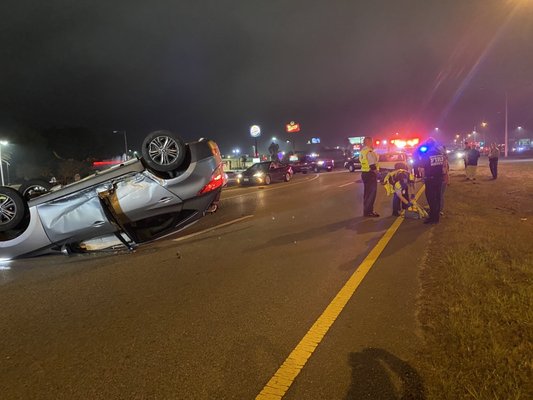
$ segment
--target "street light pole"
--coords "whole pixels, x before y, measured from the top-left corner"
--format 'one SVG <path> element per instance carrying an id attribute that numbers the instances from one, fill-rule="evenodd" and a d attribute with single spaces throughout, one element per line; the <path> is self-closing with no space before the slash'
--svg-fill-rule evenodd
<path id="1" fill-rule="evenodd" d="M 3 168 L 2 155 L 2 146 L 4 146 L 8 144 L 8 142 L 6 141 L 0 141 L 0 169 L 1 185 L 3 186 L 5 185 L 4 178 Z"/>
<path id="2" fill-rule="evenodd" d="M 128 158 L 128 152 L 127 137 L 126 130 L 118 131 L 116 130 L 112 132 L 116 134 L 119 133 L 123 133 L 124 137 L 125 153 L 125 162 Z"/>
<path id="3" fill-rule="evenodd" d="M 505 96 L 505 137 L 504 141 L 505 145 L 504 150 L 504 155 L 507 159 L 508 155 L 508 95 L 506 91 Z"/>

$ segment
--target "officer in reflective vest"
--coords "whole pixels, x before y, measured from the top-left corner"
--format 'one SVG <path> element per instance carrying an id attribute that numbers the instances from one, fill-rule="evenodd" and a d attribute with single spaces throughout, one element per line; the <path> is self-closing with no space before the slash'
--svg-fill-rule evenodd
<path id="1" fill-rule="evenodd" d="M 364 187 L 363 210 L 363 215 L 369 217 L 379 217 L 379 214 L 374 211 L 374 204 L 377 192 L 377 174 L 379 170 L 378 157 L 374 151 L 372 146 L 374 140 L 370 137 L 365 137 L 363 142 L 364 146 L 360 153 L 359 158 L 361 165 L 361 174 Z"/>
<path id="2" fill-rule="evenodd" d="M 426 197 L 429 207 L 429 218 L 423 223 L 430 224 L 436 224 L 439 222 L 441 199 L 442 184 L 444 176 L 444 172 L 445 156 L 442 150 L 433 138 L 429 138 L 425 144 L 421 146 L 418 150 L 421 156 L 421 165 L 423 169 L 423 173 L 425 185 L 425 191 Z"/>

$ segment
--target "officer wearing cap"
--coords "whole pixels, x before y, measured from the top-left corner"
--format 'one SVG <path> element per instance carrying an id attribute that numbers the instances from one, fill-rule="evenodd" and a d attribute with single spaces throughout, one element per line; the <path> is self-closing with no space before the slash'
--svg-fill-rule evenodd
<path id="1" fill-rule="evenodd" d="M 423 173 L 425 185 L 425 191 L 426 197 L 429 207 L 429 216 L 424 223 L 427 224 L 435 224 L 439 223 L 442 184 L 444 176 L 444 172 L 445 156 L 442 150 L 434 139 L 430 137 L 427 142 L 418 149 L 421 159 L 421 165 L 423 169 Z"/>
<path id="2" fill-rule="evenodd" d="M 365 217 L 379 217 L 378 213 L 374 212 L 374 204 L 377 192 L 377 174 L 379 170 L 378 161 L 378 156 L 374 151 L 372 146 L 374 140 L 370 137 L 365 137 L 363 142 L 364 146 L 360 153 L 359 158 L 361 165 L 361 175 L 364 186 L 363 213 Z"/>

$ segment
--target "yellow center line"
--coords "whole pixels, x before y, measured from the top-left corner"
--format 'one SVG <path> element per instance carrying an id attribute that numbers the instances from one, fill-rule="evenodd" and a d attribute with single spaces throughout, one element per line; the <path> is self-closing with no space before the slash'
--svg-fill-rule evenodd
<path id="1" fill-rule="evenodd" d="M 255 400 L 277 400 L 282 399 L 294 381 L 339 315 L 358 287 L 372 267 L 405 218 L 398 217 L 344 285 L 332 301 L 301 340 L 257 396 Z M 417 201 L 424 189 L 424 185 L 422 185 L 415 198 Z"/>

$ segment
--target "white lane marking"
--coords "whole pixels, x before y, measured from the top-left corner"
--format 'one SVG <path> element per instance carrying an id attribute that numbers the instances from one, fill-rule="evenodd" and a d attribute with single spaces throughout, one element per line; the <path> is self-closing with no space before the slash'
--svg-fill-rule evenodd
<path id="1" fill-rule="evenodd" d="M 255 215 L 248 215 L 237 219 L 226 222 L 216 226 L 205 229 L 204 230 L 189 234 L 189 235 L 184 236 L 171 240 L 175 242 L 184 240 L 203 234 L 207 232 L 210 232 L 215 230 L 244 220 L 252 217 Z"/>
<path id="2" fill-rule="evenodd" d="M 221 198 L 221 201 L 237 198 L 260 193 L 275 190 L 292 187 L 293 186 L 304 183 L 310 182 L 318 178 L 319 176 L 318 174 L 313 177 L 312 178 L 293 183 L 289 185 L 282 185 L 278 187 L 275 187 L 267 189 L 255 190 L 251 192 L 237 195 L 224 198 Z"/>
<path id="3" fill-rule="evenodd" d="M 354 182 L 350 182 L 346 183 L 337 187 L 341 188 L 349 185 L 356 183 Z"/>

